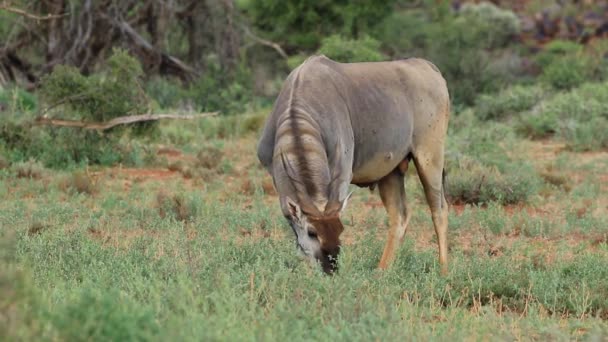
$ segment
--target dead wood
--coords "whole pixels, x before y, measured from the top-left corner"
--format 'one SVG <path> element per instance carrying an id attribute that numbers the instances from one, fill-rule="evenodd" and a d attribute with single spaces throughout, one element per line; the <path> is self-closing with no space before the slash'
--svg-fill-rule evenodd
<path id="1" fill-rule="evenodd" d="M 191 120 L 214 116 L 218 115 L 218 112 L 209 112 L 205 113 L 191 114 L 186 115 L 176 114 L 147 114 L 118 117 L 104 123 L 84 122 L 80 121 L 59 119 L 50 118 L 45 116 L 41 116 L 35 119 L 34 124 L 39 125 L 45 125 L 65 127 L 70 127 L 94 130 L 106 130 L 119 125 L 129 124 L 138 122 L 149 121 L 155 121 L 164 119 L 185 120 Z"/>

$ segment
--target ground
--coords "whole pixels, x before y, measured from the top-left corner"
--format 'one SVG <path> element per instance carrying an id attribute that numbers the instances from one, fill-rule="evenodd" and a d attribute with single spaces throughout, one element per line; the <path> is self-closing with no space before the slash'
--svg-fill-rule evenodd
<path id="1" fill-rule="evenodd" d="M 39 179 L 18 179 L 4 174 L 1 189 L 0 220 L 8 250 L 0 283 L 6 296 L 0 302 L 0 329 L 13 339 L 43 336 L 52 340 L 77 339 L 224 339 L 306 339 L 334 337 L 339 340 L 425 338 L 498 339 L 553 339 L 606 338 L 608 334 L 608 231 L 605 225 L 608 211 L 608 152 L 576 153 L 565 150 L 563 144 L 547 141 L 520 141 L 537 171 L 551 184 L 525 204 L 450 205 L 450 273 L 446 278 L 439 275 L 434 231 L 414 167 L 410 168 L 405 188 L 415 213 L 394 267 L 384 273 L 375 269 L 386 237 L 386 216 L 377 193 L 357 187 L 343 216 L 345 227 L 340 273 L 329 278 L 297 257 L 292 234 L 279 213 L 278 200 L 270 178 L 255 159 L 255 135 L 223 141 L 223 167 L 203 177 L 192 176 L 178 168 L 91 167 L 86 170 L 90 182 L 80 194 L 70 182 L 70 172 L 48 174 Z M 178 148 L 160 146 L 155 149 L 168 165 L 195 161 L 197 157 Z"/>

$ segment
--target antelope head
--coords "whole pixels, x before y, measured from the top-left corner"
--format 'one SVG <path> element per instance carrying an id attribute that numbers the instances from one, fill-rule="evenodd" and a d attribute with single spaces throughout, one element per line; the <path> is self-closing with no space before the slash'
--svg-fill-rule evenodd
<path id="1" fill-rule="evenodd" d="M 340 236 L 344 229 L 339 217 L 340 213 L 346 206 L 349 195 L 342 202 L 328 202 L 323 212 L 319 211 L 316 207 L 304 202 L 299 204 L 288 196 L 284 197 L 281 201 L 281 208 L 295 235 L 297 247 L 301 253 L 311 261 L 320 263 L 324 272 L 328 274 L 334 273 L 337 269 L 337 260 L 340 249 Z"/>

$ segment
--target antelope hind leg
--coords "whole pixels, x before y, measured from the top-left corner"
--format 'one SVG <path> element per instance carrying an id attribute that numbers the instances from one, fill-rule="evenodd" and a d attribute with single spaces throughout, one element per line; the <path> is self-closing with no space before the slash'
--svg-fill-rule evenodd
<path id="1" fill-rule="evenodd" d="M 383 254 L 378 266 L 381 269 L 386 269 L 391 265 L 394 260 L 396 252 L 402 241 L 411 216 L 407 208 L 406 203 L 404 184 L 404 175 L 397 170 L 391 173 L 379 181 L 379 191 L 381 199 L 389 217 L 389 228 L 388 237 Z"/>

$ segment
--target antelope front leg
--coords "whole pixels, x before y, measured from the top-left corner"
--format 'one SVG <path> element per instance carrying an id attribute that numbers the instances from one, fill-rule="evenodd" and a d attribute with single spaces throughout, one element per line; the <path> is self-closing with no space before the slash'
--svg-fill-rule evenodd
<path id="1" fill-rule="evenodd" d="M 379 181 L 379 191 L 381 199 L 389 217 L 389 230 L 388 237 L 383 254 L 378 266 L 381 269 L 386 269 L 391 265 L 394 260 L 396 252 L 402 241 L 411 216 L 407 208 L 406 203 L 404 184 L 404 176 L 396 170 Z"/>

